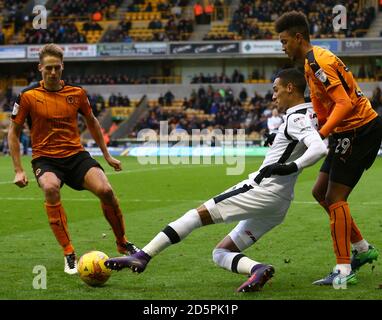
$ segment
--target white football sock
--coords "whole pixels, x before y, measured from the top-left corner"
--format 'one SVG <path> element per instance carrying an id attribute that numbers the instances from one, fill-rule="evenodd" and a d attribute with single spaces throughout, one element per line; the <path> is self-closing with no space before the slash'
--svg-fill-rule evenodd
<path id="1" fill-rule="evenodd" d="M 351 272 L 351 265 L 349 264 L 338 264 L 335 266 L 335 270 L 339 270 L 341 274 L 341 275 L 345 275 L 346 276 L 350 274 Z"/>
<path id="2" fill-rule="evenodd" d="M 369 243 L 364 239 L 360 241 L 352 244 L 353 248 L 359 252 L 357 253 L 360 253 L 368 251 L 369 247 Z"/>
<path id="3" fill-rule="evenodd" d="M 170 240 L 166 234 L 162 232 L 159 232 L 145 247 L 141 249 L 150 256 L 153 257 L 162 251 L 166 248 L 171 245 L 171 241 Z"/>
<path id="4" fill-rule="evenodd" d="M 252 268 L 256 265 L 261 263 L 252 260 L 246 256 L 244 256 L 244 257 L 240 259 L 237 266 L 237 270 L 239 274 L 246 274 L 250 275 Z"/>
<path id="5" fill-rule="evenodd" d="M 175 221 L 170 223 L 166 228 L 155 236 L 142 250 L 152 257 L 158 254 L 173 243 L 176 243 L 183 239 L 195 229 L 202 226 L 202 222 L 198 213 L 196 209 L 190 210 L 181 217 Z M 177 239 L 177 240 L 171 239 L 165 232 L 169 227 Z"/>
<path id="6" fill-rule="evenodd" d="M 178 235 L 181 240 L 182 240 L 195 229 L 202 226 L 202 222 L 198 212 L 196 209 L 191 209 L 193 210 L 190 210 L 181 217 L 175 221 L 168 224 Z"/>
<path id="7" fill-rule="evenodd" d="M 219 266 L 227 270 L 241 274 L 245 274 L 247 275 L 251 274 L 252 267 L 260 263 L 255 261 L 248 258 L 241 253 L 236 252 L 232 252 L 226 249 L 220 248 L 215 248 L 213 251 L 213 261 Z M 233 267 L 233 262 L 236 256 L 239 260 L 235 262 Z"/>

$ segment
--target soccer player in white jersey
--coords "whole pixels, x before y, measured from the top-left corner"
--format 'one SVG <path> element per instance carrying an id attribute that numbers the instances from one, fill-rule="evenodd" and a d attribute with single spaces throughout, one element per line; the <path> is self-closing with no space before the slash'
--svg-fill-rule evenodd
<path id="1" fill-rule="evenodd" d="M 236 291 L 240 292 L 259 291 L 272 276 L 275 270 L 272 265 L 260 263 L 246 256 L 242 252 L 259 240 L 261 236 L 282 222 L 293 198 L 294 188 L 297 178 L 302 169 L 315 163 L 327 153 L 327 149 L 317 131 L 317 119 L 310 103 L 305 103 L 304 94 L 306 83 L 304 76 L 300 71 L 294 68 L 282 70 L 278 75 L 273 84 L 273 99 L 281 112 L 286 112 L 284 122 L 280 127 L 273 144 L 258 171 L 250 174 L 248 178 L 219 195 L 207 201 L 197 209 L 192 209 L 176 220 L 170 223 L 160 232 L 140 251 L 130 256 L 111 258 L 104 263 L 110 269 L 118 270 L 129 267 L 134 272 L 143 272 L 151 259 L 169 246 L 182 240 L 195 229 L 209 224 L 225 222 L 240 221 L 236 227 L 215 247 L 212 254 L 214 262 L 219 266 L 233 272 L 250 276 Z"/>

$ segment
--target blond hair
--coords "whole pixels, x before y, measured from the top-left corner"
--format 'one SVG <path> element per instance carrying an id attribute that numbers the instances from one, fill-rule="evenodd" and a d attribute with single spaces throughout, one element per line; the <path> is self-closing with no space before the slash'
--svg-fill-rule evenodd
<path id="1" fill-rule="evenodd" d="M 53 43 L 49 43 L 51 44 L 47 44 L 42 47 L 39 52 L 39 57 L 40 63 L 41 63 L 44 57 L 48 55 L 57 57 L 61 59 L 62 62 L 63 58 L 63 51 L 61 47 Z"/>

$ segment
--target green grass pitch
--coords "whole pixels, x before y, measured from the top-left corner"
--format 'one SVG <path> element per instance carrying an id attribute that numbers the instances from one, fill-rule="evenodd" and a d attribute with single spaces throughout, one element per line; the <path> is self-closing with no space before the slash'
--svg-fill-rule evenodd
<path id="1" fill-rule="evenodd" d="M 114 273 L 104 287 L 98 288 L 89 287 L 76 276 L 66 275 L 63 271 L 63 258 L 62 253 L 49 227 L 43 205 L 43 196 L 30 170 L 30 157 L 22 158 L 29 175 L 30 183 L 27 188 L 19 189 L 10 182 L 14 179 L 10 157 L 1 157 L 0 162 L 0 259 L 1 263 L 0 282 L 0 299 L 166 299 L 170 300 L 215 299 L 239 300 L 336 299 L 382 299 L 382 291 L 377 289 L 382 280 L 382 263 L 378 260 L 374 266 L 365 265 L 358 274 L 358 284 L 345 290 L 336 290 L 331 287 L 316 287 L 310 283 L 327 274 L 336 263 L 331 242 L 328 217 L 310 195 L 320 164 L 304 171 L 298 180 L 295 191 L 295 199 L 283 224 L 275 228 L 244 253 L 258 261 L 274 264 L 276 271 L 275 276 L 264 288 L 262 292 L 243 294 L 236 293 L 235 289 L 245 280 L 245 276 L 231 273 L 214 265 L 211 254 L 214 247 L 236 224 L 212 225 L 196 230 L 182 242 L 169 248 L 153 259 L 145 273 L 137 275 L 127 270 Z M 261 162 L 262 158 L 246 158 L 246 172 L 240 176 L 226 176 L 226 165 L 140 165 L 135 158 L 123 157 L 124 172 L 115 173 L 108 167 L 103 159 L 98 159 L 104 167 L 119 199 L 125 216 L 127 233 L 131 241 L 142 247 L 158 233 L 164 226 L 192 208 L 245 178 L 247 174 L 257 169 Z M 90 250 L 100 250 L 111 256 L 117 255 L 114 237 L 101 211 L 98 199 L 87 191 L 78 192 L 63 186 L 62 201 L 67 212 L 70 234 L 78 256 Z M 378 158 L 370 170 L 365 174 L 349 199 L 351 211 L 365 238 L 382 250 L 382 159 Z M 32 269 L 37 265 L 44 265 L 47 271 L 47 289 L 34 289 L 32 284 L 35 276 Z"/>

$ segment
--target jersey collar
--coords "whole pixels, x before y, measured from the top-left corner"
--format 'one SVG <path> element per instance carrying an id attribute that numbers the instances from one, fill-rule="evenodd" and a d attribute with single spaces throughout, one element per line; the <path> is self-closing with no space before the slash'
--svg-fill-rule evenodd
<path id="1" fill-rule="evenodd" d="M 63 86 L 58 90 L 49 90 L 46 88 L 45 88 L 44 84 L 44 80 L 41 80 L 40 82 L 40 86 L 45 90 L 49 92 L 58 92 L 64 89 L 65 85 L 65 84 L 64 80 L 60 80 L 60 84 Z"/>
<path id="2" fill-rule="evenodd" d="M 286 114 L 290 114 L 302 109 L 305 109 L 311 107 L 311 103 L 301 103 L 303 104 L 299 104 L 286 110 Z"/>

